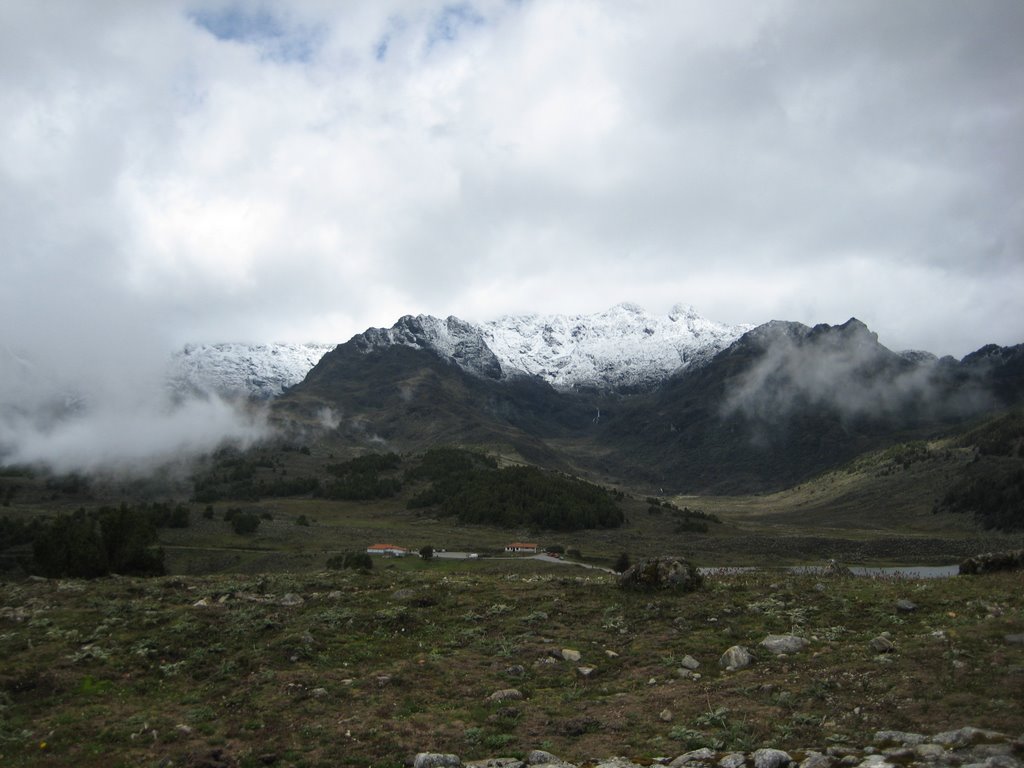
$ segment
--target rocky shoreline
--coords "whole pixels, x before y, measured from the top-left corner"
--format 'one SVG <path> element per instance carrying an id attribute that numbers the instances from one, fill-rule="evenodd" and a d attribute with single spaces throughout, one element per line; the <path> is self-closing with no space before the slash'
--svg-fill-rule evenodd
<path id="1" fill-rule="evenodd" d="M 549 768 L 642 768 L 652 765 L 661 765 L 670 768 L 1024 768 L 1024 734 L 1017 737 L 969 726 L 956 730 L 930 735 L 898 731 L 877 731 L 872 744 L 860 747 L 838 744 L 821 749 L 808 749 L 790 752 L 766 747 L 752 752 L 719 752 L 706 748 L 690 751 L 674 758 L 666 757 L 637 761 L 624 757 L 614 757 L 570 763 L 546 751 L 534 750 L 523 758 L 499 757 L 462 762 L 458 755 L 425 752 L 417 754 L 411 764 L 413 768 L 526 768 L 531 765 Z"/>

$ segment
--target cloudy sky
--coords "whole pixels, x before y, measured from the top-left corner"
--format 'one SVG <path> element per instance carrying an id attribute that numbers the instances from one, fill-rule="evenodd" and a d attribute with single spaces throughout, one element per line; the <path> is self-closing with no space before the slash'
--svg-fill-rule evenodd
<path id="1" fill-rule="evenodd" d="M 0 12 L 0 345 L 49 351 L 63 366 L 86 366 L 99 355 L 112 371 L 190 341 L 342 341 L 370 326 L 387 326 L 404 313 L 426 313 L 484 320 L 509 312 L 592 312 L 629 300 L 660 314 L 684 302 L 717 321 L 758 323 L 771 319 L 837 323 L 857 315 L 893 349 L 918 348 L 960 356 L 986 343 L 1024 343 L 1024 5 L 1016 0 L 750 0 L 744 1 L 549 0 L 444 2 L 293 0 L 286 2 L 6 0 Z"/>

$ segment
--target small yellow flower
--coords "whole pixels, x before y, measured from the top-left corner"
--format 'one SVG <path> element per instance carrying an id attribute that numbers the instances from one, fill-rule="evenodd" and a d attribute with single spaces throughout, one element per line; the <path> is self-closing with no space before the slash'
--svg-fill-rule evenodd
<path id="1" fill-rule="evenodd" d="M 44 751 L 47 747 L 47 742 L 43 741 L 42 740 L 39 744 L 39 749 Z"/>

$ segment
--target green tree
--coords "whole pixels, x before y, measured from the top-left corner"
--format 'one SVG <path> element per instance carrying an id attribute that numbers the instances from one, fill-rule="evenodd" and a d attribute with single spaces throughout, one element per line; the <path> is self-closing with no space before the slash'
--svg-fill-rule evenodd
<path id="1" fill-rule="evenodd" d="M 419 554 L 422 559 L 428 560 L 432 559 L 434 555 L 434 549 L 431 545 L 426 545 L 419 550 Z"/>

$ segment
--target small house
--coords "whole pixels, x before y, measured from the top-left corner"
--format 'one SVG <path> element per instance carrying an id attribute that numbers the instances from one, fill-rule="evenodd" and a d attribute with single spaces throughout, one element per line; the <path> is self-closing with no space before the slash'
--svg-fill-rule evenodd
<path id="1" fill-rule="evenodd" d="M 527 553 L 536 554 L 538 550 L 538 544 L 534 543 L 512 542 L 514 543 L 507 544 L 504 551 L 510 553 Z"/>
<path id="2" fill-rule="evenodd" d="M 367 554 L 374 555 L 379 555 L 397 557 L 408 556 L 409 550 L 403 547 L 391 544 L 374 544 L 367 548 Z"/>

